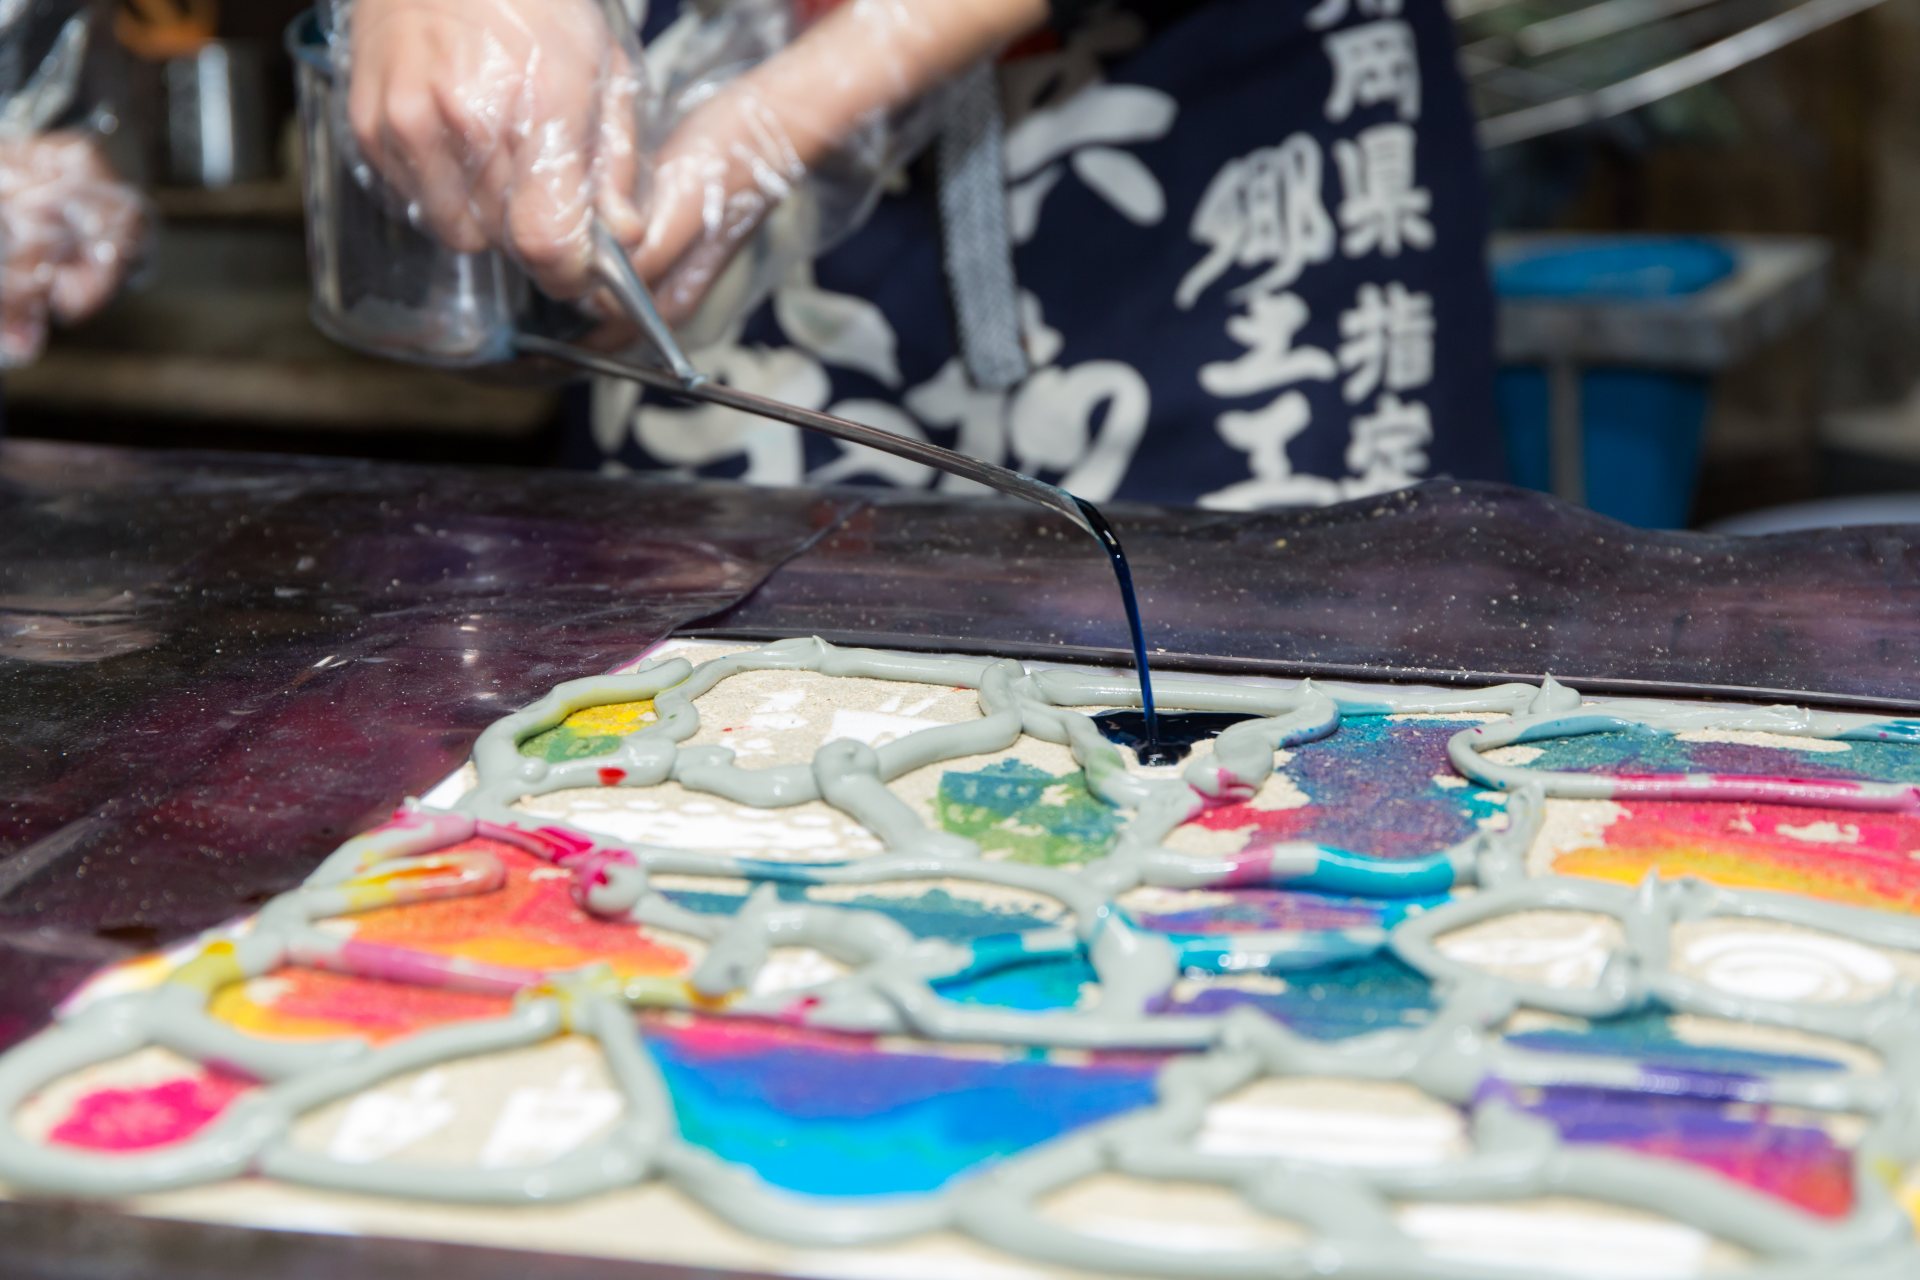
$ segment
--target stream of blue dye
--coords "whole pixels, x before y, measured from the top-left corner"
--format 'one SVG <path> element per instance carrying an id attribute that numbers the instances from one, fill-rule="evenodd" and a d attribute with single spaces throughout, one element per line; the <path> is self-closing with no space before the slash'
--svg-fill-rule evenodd
<path id="1" fill-rule="evenodd" d="M 1074 501 L 1088 521 L 1090 529 L 1108 556 L 1119 588 L 1128 622 L 1136 670 L 1141 692 L 1143 732 L 1137 755 L 1142 765 L 1164 765 L 1176 763 L 1184 751 L 1170 754 L 1161 749 L 1159 723 L 1153 694 L 1145 635 L 1129 563 L 1116 533 L 1096 507 L 1075 496 Z"/>

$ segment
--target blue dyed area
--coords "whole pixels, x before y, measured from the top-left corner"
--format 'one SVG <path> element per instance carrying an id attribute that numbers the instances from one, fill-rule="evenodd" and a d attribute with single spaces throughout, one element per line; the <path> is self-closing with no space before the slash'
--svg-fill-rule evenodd
<path id="1" fill-rule="evenodd" d="M 1038 958 L 1024 963 L 1007 965 L 981 974 L 932 984 L 940 996 L 958 1003 L 986 1005 L 1031 1011 L 1071 1008 L 1080 1002 L 1082 984 L 1095 983 L 1098 977 L 1083 955 Z"/>
<path id="2" fill-rule="evenodd" d="M 1689 742 L 1649 729 L 1617 729 L 1571 737 L 1542 737 L 1531 740 L 1543 753 L 1527 767 L 1531 769 L 1591 773 L 1659 774 L 1697 772 L 1744 776 L 1763 776 L 1914 783 L 1920 781 L 1920 752 L 1905 743 L 1915 740 L 1895 732 L 1886 740 L 1851 740 L 1844 751 L 1808 751 L 1732 743 Z"/>
<path id="3" fill-rule="evenodd" d="M 961 897 L 939 888 L 932 888 L 913 899 L 875 895 L 836 900 L 826 905 L 868 910 L 889 918 L 919 938 L 959 941 L 1049 926 L 1054 922 L 1025 912 L 989 905 Z M 669 889 L 662 894 L 675 905 L 703 914 L 733 914 L 746 902 L 743 894 Z M 778 884 L 775 890 L 782 901 L 807 901 L 808 885 Z"/>
<path id="4" fill-rule="evenodd" d="M 1669 1016 L 1656 1011 L 1594 1022 L 1585 1030 L 1538 1030 L 1507 1036 L 1507 1041 L 1517 1047 L 1547 1052 L 1565 1052 L 1632 1058 L 1654 1068 L 1666 1067 L 1744 1077 L 1774 1072 L 1842 1070 L 1844 1063 L 1816 1056 L 1697 1044 L 1682 1040 L 1673 1033 Z"/>
<path id="5" fill-rule="evenodd" d="M 1290 946 L 1266 952 L 1262 963 L 1255 967 L 1235 949 L 1240 945 L 1231 935 L 1167 935 L 1178 951 L 1178 964 L 1187 974 L 1259 971 L 1270 974 L 1313 969 L 1371 958 L 1386 945 L 1386 929 L 1346 930 L 1298 931 L 1286 935 Z"/>
<path id="6" fill-rule="evenodd" d="M 1411 1027 L 1425 1023 L 1437 1006 L 1428 983 L 1421 975 L 1388 953 L 1367 960 L 1287 976 L 1284 990 L 1274 993 L 1238 990 L 1223 985 L 1199 992 L 1195 997 L 1160 1010 L 1172 1014 L 1218 1014 L 1242 1005 L 1258 1008 L 1296 1032 L 1320 1040 L 1338 1040 L 1385 1029 Z"/>
<path id="7" fill-rule="evenodd" d="M 1153 1062 L 1060 1066 L 1036 1060 L 993 1062 L 812 1045 L 785 1037 L 728 1035 L 717 1048 L 704 1036 L 662 1028 L 647 1039 L 670 1092 L 682 1138 L 729 1161 L 744 1164 L 773 1186 L 820 1196 L 859 1197 L 934 1191 L 954 1178 L 1087 1125 L 1151 1104 Z"/>

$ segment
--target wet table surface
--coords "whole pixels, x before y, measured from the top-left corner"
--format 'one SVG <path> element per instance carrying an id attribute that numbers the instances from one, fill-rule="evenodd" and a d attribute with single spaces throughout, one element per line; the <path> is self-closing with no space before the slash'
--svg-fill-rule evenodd
<path id="1" fill-rule="evenodd" d="M 1859 528 L 1755 538 L 1634 530 L 1541 494 L 1498 485 L 1436 483 L 1323 510 L 1255 515 L 1117 506 L 1107 509 L 1129 552 L 1155 659 L 1172 668 L 1455 683 L 1555 677 L 1591 693 L 1700 695 L 1901 710 L 1920 708 L 1920 526 Z M 955 649 L 1126 662 L 1124 616 L 1100 554 L 1090 539 L 1040 510 L 995 503 L 889 499 L 856 514 L 706 629 L 739 634 L 810 634 L 893 647 Z"/>
<path id="2" fill-rule="evenodd" d="M 491 469 L 132 451 L 16 442 L 0 445 L 0 959 L 0 1044 L 30 1033 L 88 972 L 232 917 L 294 885 L 339 842 L 452 771 L 485 725 L 564 679 L 605 670 L 675 630 L 751 637 L 818 633 L 838 642 L 1125 662 L 1123 618 L 1103 556 L 1087 536 L 1044 512 L 994 500 L 744 488 Z M 1473 682 L 1551 674 L 1590 692 L 1695 691 L 1887 708 L 1920 706 L 1920 526 L 1742 539 L 1634 531 L 1518 489 L 1440 484 L 1318 512 L 1253 516 L 1126 507 L 1109 510 L 1134 559 L 1151 641 L 1168 667 Z M 67 1211 L 3 1233 L 54 1258 L 243 1256 L 219 1229 L 150 1226 L 97 1211 Z M 350 1260 L 356 1275 L 421 1274 L 455 1258 L 410 1247 Z M 274 1271 L 344 1264 L 343 1246 L 276 1236 Z M 496 1274 L 480 1250 L 459 1264 L 473 1275 Z"/>

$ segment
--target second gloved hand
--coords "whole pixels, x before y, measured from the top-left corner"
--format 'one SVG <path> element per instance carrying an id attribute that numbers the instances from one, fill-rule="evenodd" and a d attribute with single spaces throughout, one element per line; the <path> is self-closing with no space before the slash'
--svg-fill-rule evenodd
<path id="1" fill-rule="evenodd" d="M 37 136 L 0 140 L 0 366 L 21 366 L 40 355 L 50 322 L 72 323 L 94 313 L 114 295 L 137 256 L 147 224 L 146 209 L 137 192 L 114 176 L 93 137 L 77 132 L 56 132 Z"/>
<path id="2" fill-rule="evenodd" d="M 799 254 L 818 254 L 865 217 L 884 179 L 931 134 L 932 114 L 910 110 L 943 82 L 1044 21 L 1044 0 L 844 0 L 797 32 L 790 0 L 734 0 L 685 42 L 665 79 L 672 88 L 662 107 L 664 137 L 658 148 L 646 212 L 646 234 L 635 261 L 669 323 L 681 323 L 695 312 L 736 255 L 779 207 L 804 191 L 810 214 L 756 267 L 753 280 L 725 300 L 736 310 L 756 303 Z"/>

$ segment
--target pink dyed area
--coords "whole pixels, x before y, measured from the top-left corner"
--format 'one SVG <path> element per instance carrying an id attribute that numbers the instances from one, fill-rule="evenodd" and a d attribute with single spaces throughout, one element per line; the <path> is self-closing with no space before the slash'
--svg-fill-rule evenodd
<path id="1" fill-rule="evenodd" d="M 1737 801 L 1906 813 L 1920 812 L 1920 788 L 1908 788 L 1896 794 L 1867 793 L 1859 781 L 1719 774 L 1701 775 L 1620 772 L 1614 775 L 1612 793 L 1615 798 L 1686 799 Z"/>
<path id="2" fill-rule="evenodd" d="M 1852 1154 L 1838 1145 L 1807 1143 L 1805 1151 L 1777 1151 L 1767 1148 L 1765 1130 L 1756 1127 L 1755 1137 L 1748 1141 L 1723 1141 L 1691 1145 L 1682 1138 L 1650 1138 L 1622 1144 L 1647 1154 L 1677 1158 L 1708 1169 L 1830 1220 L 1844 1217 L 1854 1206 Z"/>
<path id="3" fill-rule="evenodd" d="M 248 1080 L 211 1072 L 200 1076 L 179 1078 L 140 1088 L 105 1088 L 83 1096 L 49 1135 L 49 1142 L 58 1145 L 106 1151 L 136 1151 L 184 1141 L 200 1131 L 252 1085 Z"/>
<path id="4" fill-rule="evenodd" d="M 1721 886 L 1791 893 L 1823 900 L 1909 913 L 1920 911 L 1920 817 L 1867 810 L 1705 802 L 1633 802 L 1606 829 L 1602 844 L 1562 852 L 1554 861 L 1558 872 L 1635 884 L 1653 869 L 1668 877 L 1692 875 Z M 1804 832 L 1825 825 L 1840 837 L 1837 841 L 1808 839 Z"/>

